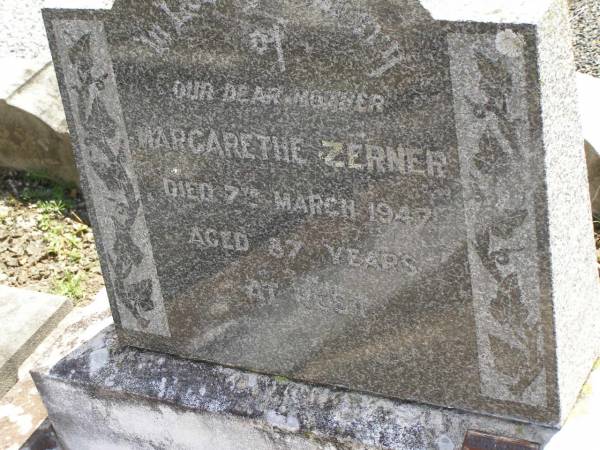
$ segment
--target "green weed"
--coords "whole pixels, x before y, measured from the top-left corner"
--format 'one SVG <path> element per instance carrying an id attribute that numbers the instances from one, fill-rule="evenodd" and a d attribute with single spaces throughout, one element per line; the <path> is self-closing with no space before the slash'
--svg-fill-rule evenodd
<path id="1" fill-rule="evenodd" d="M 18 198 L 23 202 L 33 204 L 41 209 L 41 212 L 45 214 L 59 214 L 64 215 L 75 206 L 73 199 L 69 195 L 73 188 L 69 184 L 52 182 L 40 175 L 26 173 L 25 179 L 36 184 L 32 187 L 25 187 Z"/>
<path id="2" fill-rule="evenodd" d="M 82 299 L 84 294 L 83 284 L 84 280 L 84 276 L 80 273 L 76 274 L 72 272 L 66 272 L 63 277 L 57 278 L 53 281 L 53 292 L 58 295 L 66 296 L 72 300 L 77 301 Z"/>

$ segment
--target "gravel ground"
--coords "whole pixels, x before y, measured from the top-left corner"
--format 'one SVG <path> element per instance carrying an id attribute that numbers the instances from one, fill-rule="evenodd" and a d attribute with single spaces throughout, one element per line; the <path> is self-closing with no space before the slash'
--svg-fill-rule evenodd
<path id="1" fill-rule="evenodd" d="M 572 23 L 577 70 L 580 72 L 600 78 L 600 0 L 571 0 L 571 9 Z"/>

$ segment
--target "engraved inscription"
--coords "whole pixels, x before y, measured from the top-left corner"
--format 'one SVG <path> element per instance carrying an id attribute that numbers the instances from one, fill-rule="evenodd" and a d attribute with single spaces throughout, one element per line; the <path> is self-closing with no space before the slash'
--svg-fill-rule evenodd
<path id="1" fill-rule="evenodd" d="M 159 127 L 153 128 L 137 127 L 138 146 L 142 149 L 167 152 L 185 152 L 200 155 L 217 157 L 223 159 L 231 159 L 257 161 L 272 161 L 301 166 L 306 165 L 310 151 L 308 147 L 318 147 L 318 143 L 307 143 L 302 137 L 288 136 L 270 136 L 254 132 L 237 132 L 214 130 L 167 128 Z M 325 165 L 333 168 L 381 173 L 395 173 L 440 178 L 446 177 L 447 158 L 443 152 L 419 148 L 406 148 L 399 144 L 380 145 L 351 142 L 347 143 L 327 140 L 321 140 L 318 155 Z"/>
<path id="2" fill-rule="evenodd" d="M 265 86 L 227 83 L 222 86 L 216 85 L 209 81 L 189 79 L 191 80 L 175 80 L 171 89 L 175 98 L 179 100 L 201 103 L 207 103 L 215 101 L 245 105 L 256 105 L 292 108 L 307 108 L 330 111 L 345 111 L 365 113 L 382 113 L 385 109 L 385 96 L 381 94 L 370 94 L 361 89 L 355 92 L 349 91 L 330 91 L 302 89 L 287 90 L 282 86 Z"/>
<path id="3" fill-rule="evenodd" d="M 261 56 L 273 49 L 275 50 L 278 64 L 281 72 L 285 72 L 286 70 L 284 53 L 283 52 L 282 43 L 284 36 L 284 32 L 280 24 L 274 24 L 272 28 L 268 29 L 257 29 L 249 35 L 252 49 Z"/>
<path id="4" fill-rule="evenodd" d="M 404 148 L 400 145 L 385 146 L 357 143 L 349 143 L 326 141 L 322 141 L 323 150 L 319 155 L 326 164 L 332 167 L 382 173 L 391 172 L 413 175 L 424 175 L 444 178 L 447 160 L 444 154 L 440 152 L 421 149 Z"/>
<path id="5" fill-rule="evenodd" d="M 216 230 L 211 228 L 203 229 L 197 227 L 193 227 L 191 232 L 190 243 L 197 244 L 202 248 L 206 249 L 211 248 L 221 248 L 225 250 L 229 250 L 241 253 L 247 252 L 250 247 L 248 237 L 247 235 L 241 232 L 225 230 Z"/>
<path id="6" fill-rule="evenodd" d="M 411 274 L 415 274 L 417 270 L 416 265 L 416 261 L 411 257 L 386 251 L 376 251 L 362 252 L 358 249 L 352 248 L 331 246 L 325 243 L 325 246 L 331 258 L 332 265 L 346 265 L 350 267 L 370 269 L 386 271 L 390 270 L 401 271 Z"/>

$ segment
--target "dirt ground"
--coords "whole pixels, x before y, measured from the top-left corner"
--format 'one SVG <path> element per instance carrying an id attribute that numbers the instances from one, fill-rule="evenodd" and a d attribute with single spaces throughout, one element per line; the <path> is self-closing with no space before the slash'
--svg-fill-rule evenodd
<path id="1" fill-rule="evenodd" d="M 70 298 L 77 304 L 91 299 L 104 284 L 100 269 L 92 232 L 87 221 L 85 205 L 77 189 L 49 181 L 39 176 L 0 169 L 0 255 L 0 283 L 16 287 L 26 287 L 33 290 L 64 295 Z"/>

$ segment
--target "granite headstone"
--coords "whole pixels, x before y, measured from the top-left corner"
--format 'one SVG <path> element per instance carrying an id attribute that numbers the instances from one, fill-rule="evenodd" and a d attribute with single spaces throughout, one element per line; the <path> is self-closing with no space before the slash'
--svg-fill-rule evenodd
<path id="1" fill-rule="evenodd" d="M 556 425 L 564 419 L 597 355 L 599 308 L 593 237 L 564 1 L 486 2 L 359 0 L 197 0 L 163 1 L 117 0 L 109 11 L 45 10 L 44 17 L 119 337 L 122 343 L 223 365 L 403 399 Z"/>

